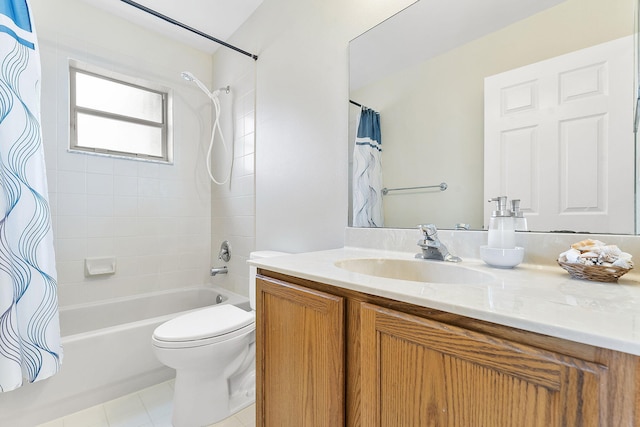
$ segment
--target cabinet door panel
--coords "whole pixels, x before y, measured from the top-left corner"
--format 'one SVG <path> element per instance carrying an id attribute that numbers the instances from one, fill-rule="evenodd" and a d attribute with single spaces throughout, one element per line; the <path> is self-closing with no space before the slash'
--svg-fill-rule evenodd
<path id="1" fill-rule="evenodd" d="M 574 425 L 579 426 L 602 425 L 600 409 L 606 407 L 604 388 L 607 370 L 603 366 L 437 322 L 368 304 L 362 304 L 361 322 L 362 392 L 363 426 L 561 426 Z"/>
<path id="2" fill-rule="evenodd" d="M 344 304 L 340 297 L 279 281 L 259 278 L 257 284 L 257 382 L 258 386 L 257 407 L 258 426 L 293 427 L 339 426 L 344 425 Z"/>

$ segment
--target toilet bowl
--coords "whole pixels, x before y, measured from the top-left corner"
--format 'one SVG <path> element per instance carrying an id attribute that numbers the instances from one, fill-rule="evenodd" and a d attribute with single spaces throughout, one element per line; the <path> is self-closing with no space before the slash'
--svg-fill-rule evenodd
<path id="1" fill-rule="evenodd" d="M 230 416 L 255 402 L 255 312 L 247 311 L 235 306 L 227 304 L 213 306 L 197 310 L 177 317 L 164 323 L 156 328 L 152 337 L 154 353 L 161 363 L 176 370 L 173 404 L 172 422 L 174 427 L 199 427 L 215 423 Z M 255 267 L 250 270 L 250 309 L 255 310 Z M 284 253 L 268 251 L 250 253 L 252 259 L 284 255 Z"/>

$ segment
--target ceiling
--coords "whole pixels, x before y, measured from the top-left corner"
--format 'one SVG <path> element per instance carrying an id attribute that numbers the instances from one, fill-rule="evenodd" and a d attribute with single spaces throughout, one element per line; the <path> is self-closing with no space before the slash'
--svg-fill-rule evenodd
<path id="1" fill-rule="evenodd" d="M 134 0 L 139 4 L 218 39 L 225 41 L 242 25 L 262 2 L 262 0 Z M 203 51 L 212 53 L 221 46 L 212 41 L 152 15 L 120 0 L 82 0 L 96 7 L 119 16 L 145 28 L 156 31 Z"/>
<path id="2" fill-rule="evenodd" d="M 367 66 L 352 66 L 350 70 L 351 76 L 350 89 L 354 90 L 392 73 L 438 55 L 505 27 L 527 17 L 563 2 L 562 0 L 420 0 L 352 41 L 350 45 L 350 64 L 366 64 Z"/>

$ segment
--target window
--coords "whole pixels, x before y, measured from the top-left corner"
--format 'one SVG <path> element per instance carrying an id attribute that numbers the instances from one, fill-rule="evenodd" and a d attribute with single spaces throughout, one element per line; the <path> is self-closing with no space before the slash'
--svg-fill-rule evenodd
<path id="1" fill-rule="evenodd" d="M 69 68 L 70 76 L 70 117 L 71 131 L 70 150 L 166 162 L 172 162 L 170 118 L 171 100 L 169 92 L 157 85 L 102 70 L 72 61 Z"/>

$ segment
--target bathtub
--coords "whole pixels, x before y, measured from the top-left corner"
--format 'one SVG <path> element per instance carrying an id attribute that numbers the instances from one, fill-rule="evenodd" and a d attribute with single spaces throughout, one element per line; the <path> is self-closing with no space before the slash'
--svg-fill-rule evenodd
<path id="1" fill-rule="evenodd" d="M 62 370 L 50 378 L 7 393 L 0 393 L 0 425 L 23 426 L 33 426 L 173 378 L 176 372 L 159 363 L 153 353 L 151 343 L 152 332 L 160 324 L 178 315 L 203 307 L 216 304 L 232 304 L 248 310 L 249 304 L 248 299 L 223 289 L 211 287 L 189 287 L 60 308 L 60 323 L 64 355 Z"/>

